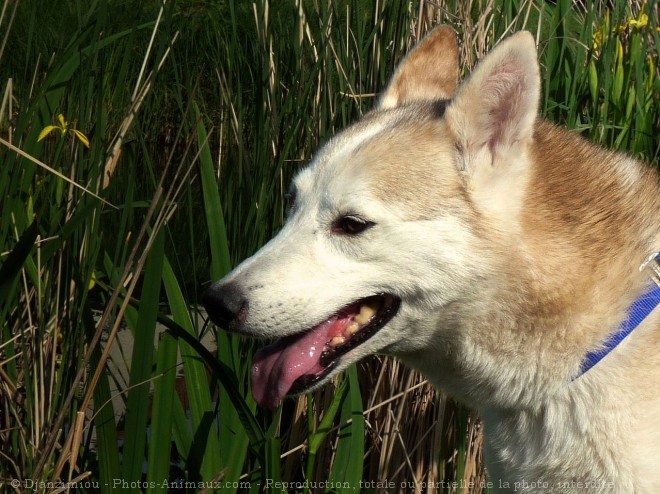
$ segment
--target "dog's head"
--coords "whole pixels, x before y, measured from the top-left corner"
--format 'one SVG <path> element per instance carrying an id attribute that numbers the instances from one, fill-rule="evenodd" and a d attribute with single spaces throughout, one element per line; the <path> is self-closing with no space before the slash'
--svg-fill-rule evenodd
<path id="1" fill-rule="evenodd" d="M 212 320 L 226 330 L 277 341 L 256 354 L 252 370 L 252 391 L 259 404 L 274 408 L 286 395 L 307 391 L 369 354 L 380 353 L 403 355 L 442 345 L 452 318 L 461 316 L 454 309 L 473 297 L 489 268 L 489 249 L 501 233 L 484 221 L 484 216 L 507 215 L 516 205 L 515 192 L 499 197 L 488 191 L 496 180 L 521 180 L 516 166 L 506 164 L 513 155 L 516 163 L 524 159 L 526 142 L 531 138 L 539 94 L 538 67 L 533 39 L 528 33 L 518 33 L 502 43 L 482 61 L 469 80 L 458 88 L 458 51 L 454 32 L 445 26 L 432 31 L 402 62 L 376 108 L 360 121 L 328 142 L 291 184 L 292 207 L 286 224 L 273 240 L 205 293 L 204 303 Z"/>

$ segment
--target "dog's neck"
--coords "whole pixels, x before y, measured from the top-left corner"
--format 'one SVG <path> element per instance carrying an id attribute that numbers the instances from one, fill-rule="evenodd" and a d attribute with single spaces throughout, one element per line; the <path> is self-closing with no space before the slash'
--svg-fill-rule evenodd
<path id="1" fill-rule="evenodd" d="M 634 160 L 595 147 L 578 137 L 544 122 L 539 122 L 533 150 L 535 166 L 529 178 L 520 219 L 520 239 L 501 238 L 507 256 L 494 256 L 503 264 L 491 267 L 498 279 L 490 279 L 487 273 L 468 302 L 459 304 L 458 314 L 450 307 L 437 317 L 441 343 L 429 350 L 427 358 L 415 365 L 438 385 L 478 408 L 485 404 L 507 408 L 539 406 L 538 396 L 552 397 L 576 376 L 586 355 L 615 331 L 626 317 L 628 309 L 647 288 L 648 277 L 637 269 L 652 249 L 660 250 L 660 237 L 656 223 L 660 213 L 660 194 L 655 177 Z M 604 167 L 593 169 L 594 155 Z M 458 334 L 458 338 L 441 337 L 449 333 Z M 575 194 L 575 190 L 584 190 L 584 196 Z"/>
<path id="2" fill-rule="evenodd" d="M 617 330 L 611 333 L 603 343 L 602 347 L 587 353 L 580 366 L 580 372 L 576 379 L 582 376 L 603 359 L 611 352 L 638 327 L 642 324 L 647 317 L 656 309 L 660 303 L 660 253 L 653 253 L 640 267 L 640 271 L 647 273 L 649 277 L 649 288 L 637 298 L 629 308 L 627 312 L 628 314 Z"/>

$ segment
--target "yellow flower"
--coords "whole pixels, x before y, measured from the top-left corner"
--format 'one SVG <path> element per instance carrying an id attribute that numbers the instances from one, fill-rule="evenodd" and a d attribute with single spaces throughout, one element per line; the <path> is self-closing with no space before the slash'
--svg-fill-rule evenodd
<path id="1" fill-rule="evenodd" d="M 637 18 L 628 17 L 624 23 L 619 25 L 614 25 L 610 30 L 610 11 L 606 9 L 604 23 L 600 26 L 598 30 L 593 33 L 592 37 L 593 49 L 597 52 L 608 38 L 609 34 L 618 35 L 624 35 L 629 29 L 635 29 L 640 30 L 644 28 L 648 25 L 649 21 L 648 15 L 644 13 L 646 5 L 644 2 L 641 7 L 639 12 Z M 655 29 L 660 32 L 660 28 Z"/>
<path id="2" fill-rule="evenodd" d="M 605 13 L 605 18 L 603 23 L 593 34 L 592 36 L 593 50 L 598 51 L 602 45 L 606 42 L 609 36 L 610 30 L 610 13 L 607 9 Z"/>
<path id="3" fill-rule="evenodd" d="M 603 30 L 599 30 L 594 33 L 593 34 L 593 48 L 594 50 L 598 50 L 602 44 L 603 42 Z"/>
<path id="4" fill-rule="evenodd" d="M 640 13 L 637 18 L 638 19 L 630 19 L 628 20 L 628 24 L 633 27 L 639 29 L 641 29 L 647 26 L 648 22 L 648 15 L 643 13 L 644 12 L 640 12 Z"/>
<path id="5" fill-rule="evenodd" d="M 47 125 L 40 133 L 37 140 L 38 142 L 40 141 L 53 132 L 59 132 L 63 139 L 68 132 L 73 134 L 85 147 L 90 148 L 89 140 L 84 133 L 74 128 L 69 128 L 69 122 L 67 122 L 63 114 L 58 114 L 57 117 L 58 125 Z"/>
<path id="6" fill-rule="evenodd" d="M 628 17 L 627 24 L 633 28 L 640 29 L 640 30 L 648 25 L 649 20 L 648 16 L 645 12 L 646 6 L 646 1 L 641 6 L 638 15 L 636 19 Z"/>
<path id="7" fill-rule="evenodd" d="M 624 34 L 625 34 L 632 20 L 630 19 L 623 24 L 614 27 L 613 29 L 613 33 Z"/>

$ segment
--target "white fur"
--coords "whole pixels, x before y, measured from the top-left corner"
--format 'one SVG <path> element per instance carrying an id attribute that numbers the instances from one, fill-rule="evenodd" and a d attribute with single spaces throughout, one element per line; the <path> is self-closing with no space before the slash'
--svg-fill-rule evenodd
<path id="1" fill-rule="evenodd" d="M 402 299 L 399 313 L 373 337 L 344 356 L 328 379 L 370 353 L 393 354 L 429 377 L 439 387 L 476 408 L 484 419 L 487 466 L 495 487 L 504 492 L 649 493 L 660 491 L 660 447 L 657 330 L 660 320 L 657 310 L 615 351 L 585 375 L 573 381 L 585 353 L 599 345 L 618 324 L 647 279 L 635 270 L 647 248 L 660 248 L 657 223 L 660 216 L 657 184 L 636 161 L 600 151 L 536 119 L 540 84 L 534 42 L 530 34 L 521 32 L 502 43 L 482 62 L 448 105 L 443 118 L 430 117 L 423 106 L 391 106 L 417 97 L 390 90 L 388 104 L 328 143 L 295 181 L 296 203 L 285 227 L 266 246 L 220 282 L 220 287 L 231 285 L 245 291 L 249 307 L 239 328 L 247 336 L 282 337 L 316 325 L 355 300 L 385 291 Z M 333 221 L 345 214 L 359 214 L 375 225 L 356 237 L 331 232 Z M 419 50 L 397 72 L 397 79 L 414 80 L 426 54 Z M 610 187 L 605 198 L 591 182 L 609 172 L 617 174 L 619 186 Z M 600 155 L 568 164 L 565 178 L 555 176 L 568 148 L 578 156 Z M 578 199 L 584 193 L 594 194 L 586 203 L 563 207 L 562 198 Z M 607 237 L 606 247 L 591 248 L 591 242 Z M 559 185 L 542 195 L 539 191 L 552 180 Z M 537 150 L 543 136 L 557 143 Z M 603 170 L 602 155 L 613 162 Z M 561 187 L 575 188 L 564 196 Z M 584 214 L 584 224 L 573 217 Z M 618 216 L 626 220 L 610 225 Z"/>

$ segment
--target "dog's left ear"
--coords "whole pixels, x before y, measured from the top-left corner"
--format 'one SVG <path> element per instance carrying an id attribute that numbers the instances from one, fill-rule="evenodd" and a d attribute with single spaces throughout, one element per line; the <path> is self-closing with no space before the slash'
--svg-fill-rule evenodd
<path id="1" fill-rule="evenodd" d="M 474 161 L 485 161 L 495 163 L 499 156 L 503 157 L 512 150 L 517 153 L 521 150 L 517 146 L 525 144 L 533 135 L 540 93 L 540 82 L 539 67 L 534 39 L 529 32 L 519 32 L 509 37 L 494 48 L 477 66 L 468 80 L 460 87 L 456 96 L 445 111 L 445 119 L 454 136 L 461 155 L 462 167 L 468 169 L 472 167 Z"/>
<path id="2" fill-rule="evenodd" d="M 452 98 L 456 90 L 458 78 L 458 49 L 455 31 L 450 26 L 442 25 L 434 29 L 420 42 L 413 49 L 399 65 L 387 88 L 380 98 L 377 107 L 381 109 L 395 108 L 409 103 L 440 100 Z"/>

